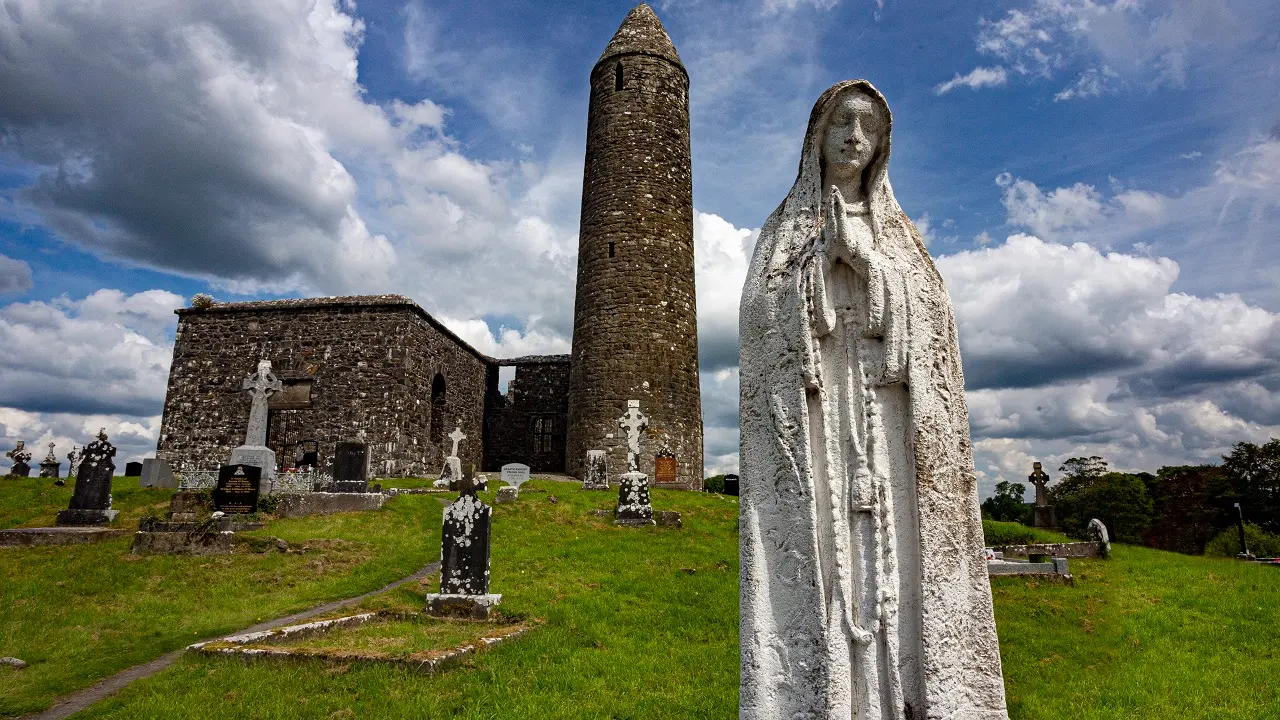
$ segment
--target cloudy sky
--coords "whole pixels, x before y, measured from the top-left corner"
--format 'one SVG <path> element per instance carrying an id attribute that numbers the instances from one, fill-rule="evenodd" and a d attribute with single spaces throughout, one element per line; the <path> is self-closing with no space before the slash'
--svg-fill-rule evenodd
<path id="1" fill-rule="evenodd" d="M 153 453 L 178 308 L 197 291 L 225 300 L 386 292 L 407 294 L 484 352 L 502 356 L 568 351 L 570 336 L 589 71 L 631 3 L 511 0 L 470 3 L 306 0 L 0 0 L 0 441 L 66 449 L 107 425 L 124 461 Z M 1235 442 L 1280 435 L 1280 6 L 1272 0 L 1025 0 L 965 4 L 887 0 L 659 0 L 655 6 L 689 69 L 691 93 L 697 280 L 708 472 L 733 470 L 737 460 L 737 303 L 757 229 L 791 185 L 808 110 L 821 91 L 838 80 L 865 76 L 885 93 L 896 116 L 891 173 L 898 199 L 928 239 L 957 307 L 982 494 L 1000 479 L 1022 480 L 1036 458 L 1053 470 L 1068 456 L 1098 453 L 1125 470 L 1214 460 Z"/>

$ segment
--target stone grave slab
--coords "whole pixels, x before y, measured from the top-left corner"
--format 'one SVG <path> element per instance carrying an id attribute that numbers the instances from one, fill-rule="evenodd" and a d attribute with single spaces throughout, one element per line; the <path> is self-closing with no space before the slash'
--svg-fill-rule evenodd
<path id="1" fill-rule="evenodd" d="M 368 493 L 368 444 L 358 440 L 345 440 L 337 444 L 333 469 L 333 492 L 346 493 Z"/>
<path id="2" fill-rule="evenodd" d="M 167 489 L 177 489 L 177 480 L 166 460 L 154 458 L 143 459 L 140 483 L 141 487 L 151 487 Z"/>
<path id="3" fill-rule="evenodd" d="M 655 525 L 654 512 L 650 502 L 650 497 L 647 474 L 634 471 L 620 475 L 618 486 L 619 492 L 618 506 L 615 515 L 615 523 L 619 525 L 630 526 Z"/>
<path id="4" fill-rule="evenodd" d="M 602 450 L 588 450 L 586 454 L 586 460 L 584 464 L 584 473 L 582 489 L 587 490 L 606 490 L 610 488 L 607 474 L 606 451 Z"/>
<path id="5" fill-rule="evenodd" d="M 104 429 L 99 432 L 96 440 L 87 446 L 80 460 L 73 495 L 68 508 L 58 513 L 56 524 L 60 526 L 80 526 L 105 525 L 114 520 L 118 513 L 111 508 L 111 487 L 115 467 L 113 459 L 117 449 L 109 441 Z"/>
<path id="6" fill-rule="evenodd" d="M 501 467 L 501 480 L 506 486 L 514 488 L 518 496 L 521 486 L 530 479 L 530 466 L 519 463 L 511 463 Z"/>
<path id="7" fill-rule="evenodd" d="M 211 493 L 215 510 L 230 514 L 247 514 L 256 511 L 260 490 L 262 470 L 256 466 L 247 464 L 224 465 L 220 468 L 217 486 Z"/>

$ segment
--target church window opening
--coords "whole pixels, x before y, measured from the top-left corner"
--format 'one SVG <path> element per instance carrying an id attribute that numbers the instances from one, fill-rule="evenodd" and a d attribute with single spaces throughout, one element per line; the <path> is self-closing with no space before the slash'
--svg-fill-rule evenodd
<path id="1" fill-rule="evenodd" d="M 615 256 L 615 243 L 610 241 L 609 246 L 609 257 L 611 258 Z"/>
<path id="2" fill-rule="evenodd" d="M 615 66 L 615 91 L 619 91 L 623 90 L 625 86 L 624 79 L 624 73 L 622 63 L 618 62 Z"/>
<path id="3" fill-rule="evenodd" d="M 532 420 L 532 440 L 534 453 L 551 453 L 555 446 L 555 437 L 557 429 L 555 416 L 535 416 Z"/>
<path id="4" fill-rule="evenodd" d="M 432 382 L 430 428 L 431 434 L 437 445 L 444 446 L 447 430 L 444 417 L 446 396 L 446 385 L 442 374 L 437 373 Z"/>

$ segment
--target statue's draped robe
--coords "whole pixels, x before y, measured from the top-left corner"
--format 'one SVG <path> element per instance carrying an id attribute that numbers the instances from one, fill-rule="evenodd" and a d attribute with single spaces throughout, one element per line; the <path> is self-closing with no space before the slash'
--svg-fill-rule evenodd
<path id="1" fill-rule="evenodd" d="M 916 231 L 895 200 L 886 175 L 890 130 L 867 172 L 869 189 L 864 215 L 840 219 L 866 231 L 867 250 L 853 266 L 835 259 L 839 252 L 824 242 L 820 155 L 826 112 L 844 91 L 857 86 L 889 110 L 878 92 L 866 81 L 849 81 L 829 89 L 816 104 L 802 150 L 799 176 L 786 200 L 766 221 L 756 246 L 741 303 L 741 718 L 991 719 L 1007 717 L 985 559 L 955 321 L 946 290 Z"/>

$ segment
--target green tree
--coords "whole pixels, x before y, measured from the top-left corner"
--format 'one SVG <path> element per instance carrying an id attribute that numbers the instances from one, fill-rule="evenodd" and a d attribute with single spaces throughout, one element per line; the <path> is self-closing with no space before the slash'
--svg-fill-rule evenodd
<path id="1" fill-rule="evenodd" d="M 1162 467 L 1146 484 L 1152 499 L 1154 514 L 1153 522 L 1144 536 L 1144 542 L 1151 547 L 1190 554 L 1199 554 L 1205 551 L 1205 544 L 1222 530 L 1234 527 L 1234 516 L 1227 511 L 1232 508 L 1233 491 L 1221 467 L 1211 465 Z"/>
<path id="2" fill-rule="evenodd" d="M 1025 486 L 1019 483 L 1011 483 L 1007 481 L 1001 481 L 996 486 L 994 495 L 981 503 L 982 514 L 991 520 L 1025 522 L 1028 504 L 1024 502 Z"/>
<path id="3" fill-rule="evenodd" d="M 1087 535 L 1087 525 L 1092 518 L 1098 518 L 1106 524 L 1111 538 L 1122 542 L 1139 543 L 1152 520 L 1153 505 L 1144 480 L 1137 475 L 1107 471 L 1107 462 L 1099 456 L 1069 458 L 1059 469 L 1065 474 L 1058 485 L 1048 490 L 1050 502 L 1055 505 L 1057 518 L 1064 531 L 1073 536 L 1083 538 Z"/>
<path id="4" fill-rule="evenodd" d="M 1265 531 L 1274 534 L 1280 534 L 1280 439 L 1272 438 L 1269 442 L 1259 445 L 1247 442 L 1236 443 L 1230 454 L 1224 456 L 1222 469 L 1230 484 L 1235 498 L 1234 502 L 1240 502 L 1247 520 L 1256 524 Z"/>

